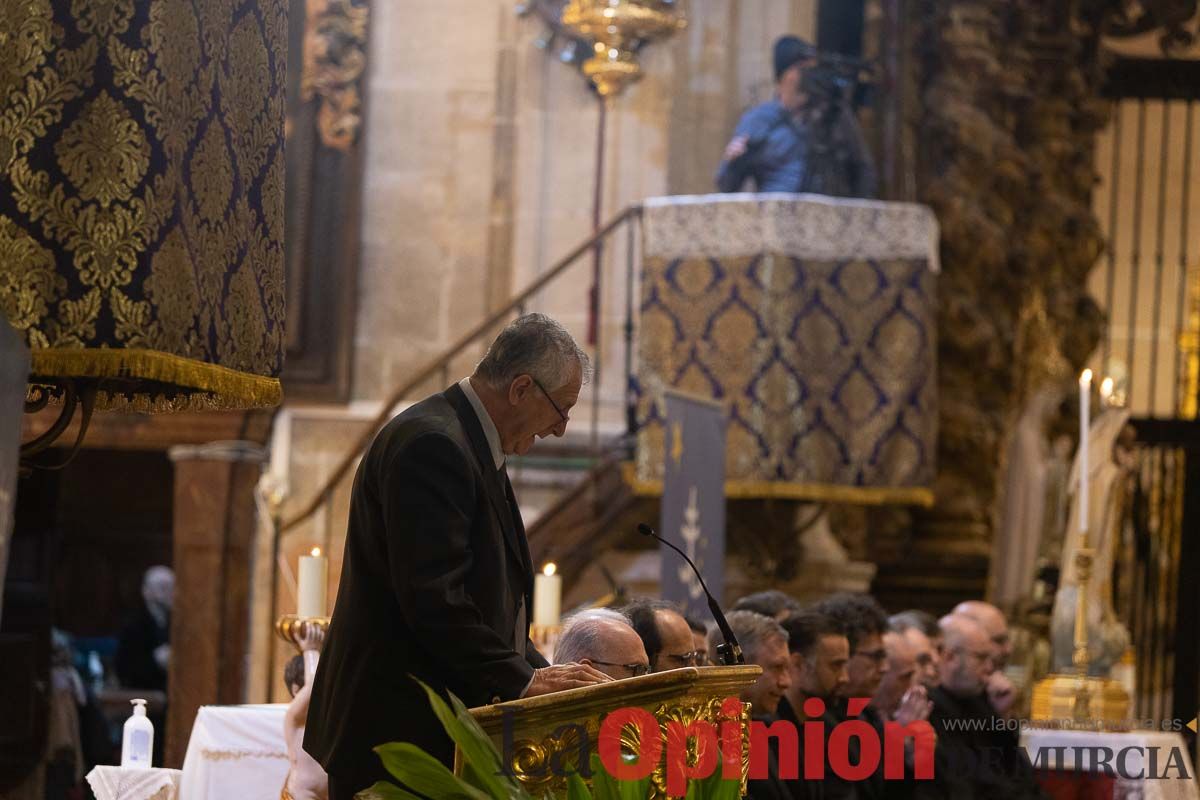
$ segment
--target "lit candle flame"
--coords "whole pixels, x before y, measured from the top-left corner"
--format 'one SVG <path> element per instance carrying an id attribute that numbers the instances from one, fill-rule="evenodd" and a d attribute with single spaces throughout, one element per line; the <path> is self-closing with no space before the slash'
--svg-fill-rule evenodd
<path id="1" fill-rule="evenodd" d="M 322 551 L 320 547 L 313 547 L 310 554 L 314 557 L 319 557 Z"/>
<path id="2" fill-rule="evenodd" d="M 545 563 L 543 570 L 543 574 L 550 576 L 555 574 L 557 569 L 556 564 L 552 562 Z"/>
<path id="3" fill-rule="evenodd" d="M 1114 386 L 1114 380 L 1110 377 L 1105 377 L 1102 381 L 1100 388 L 1100 394 L 1102 401 L 1106 402 L 1112 397 Z"/>
<path id="4" fill-rule="evenodd" d="M 1093 377 L 1093 373 L 1090 368 L 1083 371 L 1080 377 L 1080 386 L 1090 386 Z"/>

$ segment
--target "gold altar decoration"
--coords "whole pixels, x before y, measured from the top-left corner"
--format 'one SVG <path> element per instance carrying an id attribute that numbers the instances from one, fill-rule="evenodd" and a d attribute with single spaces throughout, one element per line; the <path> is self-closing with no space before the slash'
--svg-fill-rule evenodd
<path id="1" fill-rule="evenodd" d="M 365 69 L 369 7 L 353 5 L 352 0 L 308 0 L 306 24 L 303 42 L 303 66 L 300 87 L 302 101 L 308 102 L 318 98 L 317 125 L 322 144 L 333 149 L 348 151 L 358 137 L 362 120 L 359 81 Z"/>
<path id="2" fill-rule="evenodd" d="M 1088 602 L 1087 590 L 1091 575 L 1094 552 L 1089 546 L 1088 530 L 1084 529 L 1079 534 L 1081 543 L 1076 553 L 1075 562 L 1079 578 L 1079 584 L 1075 612 L 1074 631 L 1073 672 L 1052 674 L 1037 683 L 1034 688 L 1031 715 L 1033 722 L 1061 724 L 1063 720 L 1087 727 L 1116 730 L 1128 725 L 1130 714 L 1130 699 L 1125 689 L 1117 680 L 1089 675 L 1087 608 Z"/>
<path id="3" fill-rule="evenodd" d="M 762 673 L 758 666 L 715 667 L 690 667 L 472 709 L 471 713 L 509 763 L 505 765 L 531 795 L 540 797 L 547 793 L 561 798 L 566 795 L 566 777 L 555 775 L 550 768 L 557 761 L 569 768 L 575 765 L 582 731 L 586 734 L 591 753 L 596 751 L 602 719 L 617 708 L 635 707 L 647 710 L 658 720 L 664 738 L 668 722 L 708 721 L 717 726 L 726 719 L 720 709 L 725 698 L 736 697 Z M 742 790 L 744 795 L 748 775 L 750 704 L 742 702 Z M 665 765 L 660 761 L 652 774 L 649 798 L 667 800 Z M 622 749 L 628 752 L 637 752 L 638 740 L 629 726 L 621 734 Z M 505 753 L 505 715 L 510 718 L 509 750 Z M 461 753 L 456 753 L 455 774 L 462 774 Z M 689 763 L 695 763 L 697 753 L 689 752 Z"/>
<path id="4" fill-rule="evenodd" d="M 283 98 L 286 64 L 287 6 L 286 0 L 0 1 L 0 230 L 0 308 L 32 349 L 30 399 L 81 397 L 84 408 L 159 411 L 272 406 L 280 402 L 284 312 L 283 259 Z"/>
<path id="5" fill-rule="evenodd" d="M 563 10 L 561 20 L 563 26 L 576 35 L 592 43 L 593 55 L 583 63 L 582 70 L 603 98 L 614 97 L 642 76 L 637 52 L 645 44 L 653 40 L 666 37 L 686 26 L 686 19 L 676 3 L 669 0 L 571 0 Z"/>
<path id="6" fill-rule="evenodd" d="M 299 636 L 301 626 L 310 625 L 318 627 L 323 633 L 327 634 L 331 618 L 327 616 L 315 617 L 303 617 L 289 614 L 280 616 L 275 623 L 276 633 L 286 642 L 291 644 L 300 652 Z"/>

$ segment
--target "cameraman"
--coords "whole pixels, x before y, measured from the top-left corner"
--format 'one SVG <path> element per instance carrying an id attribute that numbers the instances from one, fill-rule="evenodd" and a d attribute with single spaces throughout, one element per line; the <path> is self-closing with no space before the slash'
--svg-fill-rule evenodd
<path id="1" fill-rule="evenodd" d="M 783 36 L 773 47 L 777 98 L 747 111 L 739 122 L 734 137 L 728 145 L 715 180 L 721 192 L 739 192 L 748 177 L 753 179 L 757 192 L 801 192 L 850 197 L 874 197 L 876 190 L 875 168 L 855 116 L 846 97 L 845 80 L 834 68 L 819 64 L 819 54 L 812 45 L 794 36 Z"/>

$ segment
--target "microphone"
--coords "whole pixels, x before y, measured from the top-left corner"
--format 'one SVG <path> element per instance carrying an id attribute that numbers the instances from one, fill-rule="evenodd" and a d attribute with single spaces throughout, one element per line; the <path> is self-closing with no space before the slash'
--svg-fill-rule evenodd
<path id="1" fill-rule="evenodd" d="M 729 666 L 744 665 L 745 661 L 741 648 L 728 622 L 712 594 L 708 590 L 698 569 L 689 557 L 678 547 L 662 538 L 648 525 L 644 523 L 639 523 L 636 528 L 640 534 L 651 537 L 666 545 L 681 555 L 693 570 L 707 598 L 708 605 L 716 623 L 722 634 L 725 642 L 717 647 L 718 659 L 722 664 Z"/>

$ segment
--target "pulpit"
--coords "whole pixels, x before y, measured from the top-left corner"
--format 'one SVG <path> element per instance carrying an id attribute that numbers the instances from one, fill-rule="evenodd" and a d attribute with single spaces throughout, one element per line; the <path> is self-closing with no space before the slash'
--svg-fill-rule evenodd
<path id="1" fill-rule="evenodd" d="M 597 752 L 601 725 L 608 714 L 624 707 L 648 711 L 657 721 L 665 741 L 668 723 L 710 722 L 715 728 L 730 720 L 721 707 L 728 698 L 736 698 L 762 674 L 759 666 L 713 667 L 685 668 L 478 708 L 470 710 L 502 756 L 502 763 L 532 796 L 566 796 L 566 773 L 578 767 L 580 754 Z M 749 704 L 739 703 L 742 738 L 742 783 L 744 792 L 749 761 Z M 661 759 L 651 773 L 651 798 L 667 798 L 665 766 Z M 639 742 L 632 726 L 621 728 L 621 745 L 626 752 L 639 752 Z M 701 742 L 689 742 L 688 764 L 695 764 Z M 456 754 L 456 774 L 462 771 L 461 754 Z"/>
<path id="2" fill-rule="evenodd" d="M 729 407 L 725 475 L 727 497 L 783 497 L 821 502 L 931 504 L 937 435 L 936 372 L 936 274 L 938 270 L 938 225 L 931 210 L 921 205 L 786 194 L 745 194 L 657 198 L 645 202 L 638 365 L 632 388 L 637 395 L 638 436 L 634 486 L 641 493 L 656 494 L 661 487 L 665 442 L 663 394 L 669 388 L 719 400 Z"/>

